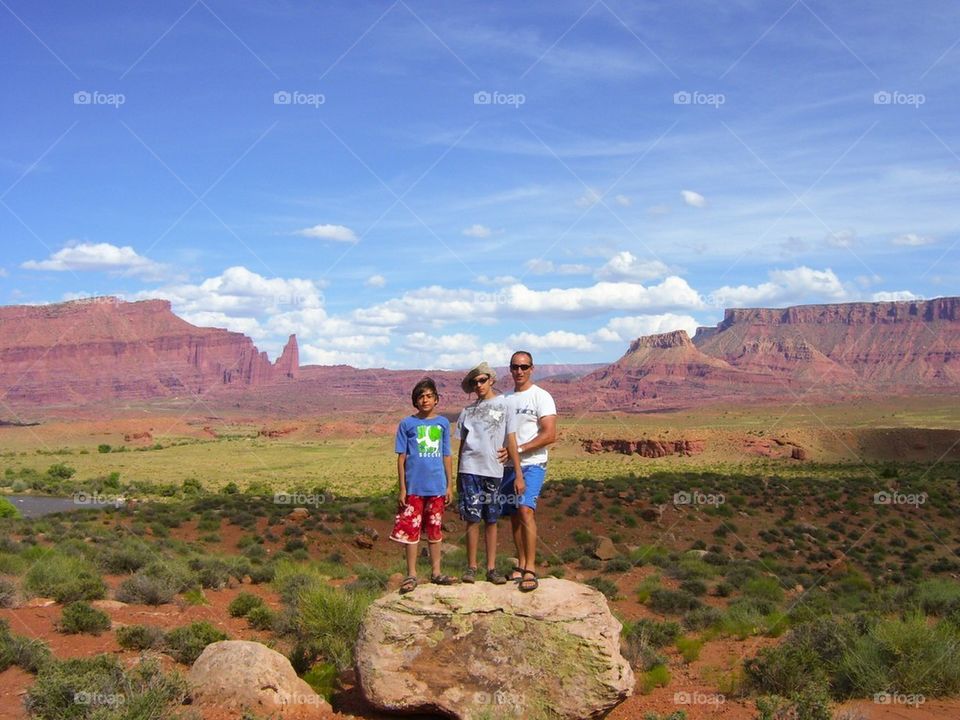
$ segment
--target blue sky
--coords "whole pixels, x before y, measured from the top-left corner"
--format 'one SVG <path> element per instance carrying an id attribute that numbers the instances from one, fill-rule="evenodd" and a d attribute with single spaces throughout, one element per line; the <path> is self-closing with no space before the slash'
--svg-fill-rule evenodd
<path id="1" fill-rule="evenodd" d="M 0 60 L 5 89 L 0 131 L 0 304 L 41 303 L 103 295 L 169 298 L 176 312 L 192 322 L 246 332 L 274 358 L 289 333 L 298 333 L 302 362 L 394 367 L 466 367 L 483 359 L 502 364 L 513 347 L 530 347 L 540 362 L 596 362 L 616 359 L 635 336 L 717 323 L 725 307 L 938 297 L 957 294 L 958 250 L 960 9 L 942 2 L 833 3 L 812 0 L 474 3 L 173 0 L 163 3 L 0 0 Z"/>

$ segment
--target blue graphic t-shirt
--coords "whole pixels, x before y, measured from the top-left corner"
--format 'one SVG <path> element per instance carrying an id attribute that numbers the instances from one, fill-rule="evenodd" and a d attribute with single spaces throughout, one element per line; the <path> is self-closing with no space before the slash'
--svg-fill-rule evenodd
<path id="1" fill-rule="evenodd" d="M 396 435 L 395 449 L 398 454 L 406 454 L 405 465 L 406 489 L 408 495 L 429 496 L 440 496 L 446 493 L 447 483 L 443 458 L 451 456 L 450 441 L 450 425 L 448 420 L 441 416 L 423 419 L 412 415 L 404 418 L 399 424 Z"/>

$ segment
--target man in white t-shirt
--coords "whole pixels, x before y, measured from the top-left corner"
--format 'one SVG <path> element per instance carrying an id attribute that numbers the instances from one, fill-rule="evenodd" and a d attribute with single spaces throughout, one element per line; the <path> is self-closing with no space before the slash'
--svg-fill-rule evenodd
<path id="1" fill-rule="evenodd" d="M 524 490 L 513 502 L 504 503 L 503 514 L 510 516 L 519 565 L 510 574 L 510 579 L 518 581 L 520 590 L 526 592 L 534 590 L 538 587 L 535 559 L 537 536 L 537 528 L 534 513 L 546 474 L 548 456 L 547 447 L 556 440 L 556 407 L 552 395 L 532 382 L 534 366 L 531 353 L 520 350 L 511 355 L 510 370 L 514 383 L 514 391 L 505 395 L 515 416 L 516 440 L 518 445 Z M 515 473 L 513 462 L 507 458 L 501 493 L 508 496 L 513 492 Z"/>

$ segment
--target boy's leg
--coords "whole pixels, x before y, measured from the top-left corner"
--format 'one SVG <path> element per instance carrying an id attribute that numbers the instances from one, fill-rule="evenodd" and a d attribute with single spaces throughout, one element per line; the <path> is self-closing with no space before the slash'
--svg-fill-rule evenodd
<path id="1" fill-rule="evenodd" d="M 407 568 L 407 577 L 416 577 L 416 566 L 419 543 L 415 544 L 405 544 L 405 552 Z"/>
<path id="2" fill-rule="evenodd" d="M 520 558 L 520 567 L 525 570 L 536 570 L 535 561 L 537 537 L 537 528 L 534 511 L 531 507 L 521 506 L 512 518 L 517 521 L 520 538 L 520 544 L 523 548 Z"/>
<path id="3" fill-rule="evenodd" d="M 468 562 L 468 567 L 475 568 L 479 565 L 477 560 L 479 540 L 479 522 L 468 522 L 466 529 L 466 539 Z"/>
<path id="4" fill-rule="evenodd" d="M 431 542 L 429 545 L 429 550 L 431 565 L 431 577 L 435 578 L 441 575 L 441 543 L 437 542 Z"/>
<path id="5" fill-rule="evenodd" d="M 485 523 L 485 538 L 486 566 L 488 570 L 494 569 L 496 565 L 497 535 L 497 522 Z"/>

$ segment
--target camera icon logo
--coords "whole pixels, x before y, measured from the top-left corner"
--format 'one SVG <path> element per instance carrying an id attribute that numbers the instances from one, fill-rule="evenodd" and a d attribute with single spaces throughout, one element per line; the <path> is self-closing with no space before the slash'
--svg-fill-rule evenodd
<path id="1" fill-rule="evenodd" d="M 279 105 L 288 105 L 292 103 L 292 94 L 287 91 L 278 91 L 273 94 L 273 100 L 274 104 Z"/>
<path id="2" fill-rule="evenodd" d="M 679 105 L 688 105 L 692 103 L 692 94 L 687 91 L 679 91 L 674 93 L 673 98 L 674 104 Z"/>
<path id="3" fill-rule="evenodd" d="M 893 97 L 891 93 L 887 91 L 879 91 L 874 93 L 873 100 L 875 105 L 889 105 L 892 103 Z"/>
<path id="4" fill-rule="evenodd" d="M 874 494 L 874 504 L 883 505 L 888 505 L 892 503 L 892 496 L 889 492 L 883 491 L 879 491 Z"/>
<path id="5" fill-rule="evenodd" d="M 474 93 L 473 97 L 473 101 L 475 105 L 488 105 L 492 103 L 492 96 L 490 92 L 486 91 L 479 91 Z"/>
<path id="6" fill-rule="evenodd" d="M 73 100 L 74 104 L 79 105 L 87 105 L 91 104 L 92 100 L 92 94 L 87 91 L 78 91 L 73 94 Z"/>
<path id="7" fill-rule="evenodd" d="M 673 499 L 673 505 L 686 505 L 692 503 L 692 497 L 690 493 L 683 491 L 674 494 Z"/>

